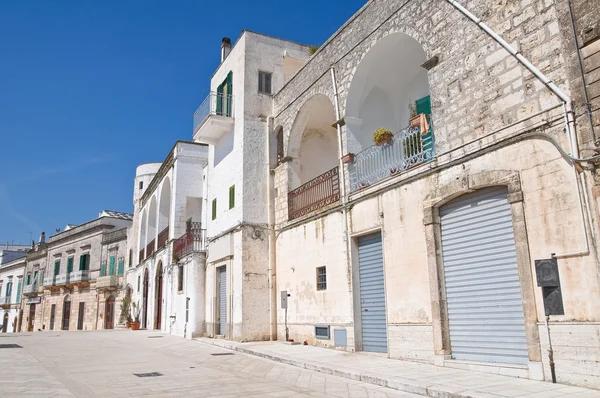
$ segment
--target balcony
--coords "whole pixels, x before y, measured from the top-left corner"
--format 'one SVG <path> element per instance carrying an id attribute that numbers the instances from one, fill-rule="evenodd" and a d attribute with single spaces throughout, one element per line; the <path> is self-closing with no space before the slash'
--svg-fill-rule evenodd
<path id="1" fill-rule="evenodd" d="M 64 273 L 66 274 L 60 274 L 55 277 L 55 285 L 59 286 L 60 285 L 65 285 L 69 283 L 70 281 L 70 274 L 68 273 Z"/>
<path id="2" fill-rule="evenodd" d="M 201 224 L 198 222 L 189 223 L 187 232 L 173 242 L 173 258 L 175 262 L 190 254 L 196 252 L 206 251 L 206 230 L 201 228 Z"/>
<path id="3" fill-rule="evenodd" d="M 145 251 L 145 258 L 148 258 L 154 254 L 155 250 L 155 241 L 153 238 L 147 245 Z"/>
<path id="4" fill-rule="evenodd" d="M 233 114 L 233 96 L 228 94 L 219 93 L 215 92 L 211 92 L 196 111 L 194 115 L 193 134 L 194 140 L 204 142 L 215 145 L 224 134 L 233 130 L 234 123 Z"/>
<path id="5" fill-rule="evenodd" d="M 166 244 L 168 240 L 169 232 L 169 228 L 168 226 L 159 233 L 157 240 L 157 246 L 158 250 L 162 249 Z"/>
<path id="6" fill-rule="evenodd" d="M 43 286 L 45 287 L 49 287 L 57 285 L 56 284 L 56 282 L 57 276 L 48 276 L 50 277 L 45 277 L 44 280 Z"/>
<path id="7" fill-rule="evenodd" d="M 348 164 L 350 192 L 354 192 L 372 185 L 422 164 L 433 160 L 435 153 L 433 128 L 429 119 L 427 125 L 423 127 L 419 126 L 408 127 L 394 134 L 390 143 L 379 146 L 372 146 L 354 155 L 354 161 Z"/>
<path id="8" fill-rule="evenodd" d="M 105 276 L 97 278 L 96 283 L 96 288 L 99 289 L 111 289 L 118 288 L 119 286 L 119 279 L 120 277 L 116 275 L 108 275 L 110 276 Z"/>
<path id="9" fill-rule="evenodd" d="M 32 284 L 26 285 L 23 286 L 23 295 L 29 295 L 34 294 L 38 292 L 38 284 L 36 283 Z"/>
<path id="10" fill-rule="evenodd" d="M 77 283 L 86 282 L 90 279 L 88 270 L 83 270 L 81 271 L 75 271 L 70 273 L 69 276 L 69 283 Z"/>
<path id="11" fill-rule="evenodd" d="M 0 306 L 3 306 L 10 305 L 10 296 L 3 296 L 5 297 L 0 297 Z"/>
<path id="12" fill-rule="evenodd" d="M 288 219 L 291 220 L 298 218 L 329 205 L 339 201 L 340 199 L 339 174 L 339 167 L 336 167 L 293 190 L 288 193 Z"/>

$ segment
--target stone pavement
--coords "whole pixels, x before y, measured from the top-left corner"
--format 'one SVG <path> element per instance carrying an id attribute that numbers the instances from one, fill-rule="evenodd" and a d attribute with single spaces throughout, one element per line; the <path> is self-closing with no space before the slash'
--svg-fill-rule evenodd
<path id="1" fill-rule="evenodd" d="M 0 345 L 17 344 L 23 348 L 0 348 L 0 397 L 126 397 L 133 396 L 166 397 L 389 397 L 416 397 L 416 395 L 353 380 L 302 369 L 256 357 L 156 332 L 146 331 L 115 330 L 111 331 L 67 332 L 44 332 L 13 334 L 0 334 Z M 160 372 L 158 377 L 138 377 L 134 374 Z"/>
<path id="2" fill-rule="evenodd" d="M 488 398 L 511 397 L 541 398 L 562 397 L 579 397 L 583 398 L 600 397 L 600 391 L 583 388 L 500 375 L 477 372 L 385 358 L 381 356 L 358 353 L 350 353 L 311 346 L 291 345 L 280 342 L 264 342 L 240 343 L 219 339 L 197 338 L 199 342 L 257 356 L 304 369 L 342 377 L 406 392 L 435 397 L 484 397 Z"/>

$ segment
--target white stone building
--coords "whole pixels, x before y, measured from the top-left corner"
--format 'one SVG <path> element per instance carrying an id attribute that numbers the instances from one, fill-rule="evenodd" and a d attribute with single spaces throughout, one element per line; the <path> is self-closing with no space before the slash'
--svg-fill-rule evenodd
<path id="1" fill-rule="evenodd" d="M 205 332 L 208 336 L 220 336 L 240 341 L 270 339 L 270 314 L 267 310 L 274 299 L 275 292 L 269 276 L 268 249 L 268 227 L 269 216 L 267 204 L 268 191 L 269 157 L 275 157 L 275 153 L 269 151 L 269 132 L 272 128 L 272 94 L 279 91 L 308 58 L 308 47 L 295 43 L 244 30 L 233 47 L 228 37 L 222 40 L 221 63 L 211 79 L 209 95 L 194 114 L 194 141 L 210 144 L 207 174 L 207 233 L 209 242 L 205 286 L 206 327 Z"/>
<path id="2" fill-rule="evenodd" d="M 21 305 L 23 282 L 23 276 L 26 260 L 24 254 L 19 258 L 0 264 L 0 333 L 8 333 L 20 331 L 18 330 L 22 314 L 20 310 Z"/>
<path id="3" fill-rule="evenodd" d="M 134 183 L 134 219 L 129 238 L 132 261 L 127 272 L 127 283 L 124 294 L 130 295 L 139 312 L 142 328 L 155 329 L 190 338 L 201 334 L 204 326 L 204 273 L 206 253 L 205 230 L 203 222 L 206 197 L 205 170 L 208 157 L 208 145 L 177 141 L 162 163 L 150 163 L 138 166 Z"/>

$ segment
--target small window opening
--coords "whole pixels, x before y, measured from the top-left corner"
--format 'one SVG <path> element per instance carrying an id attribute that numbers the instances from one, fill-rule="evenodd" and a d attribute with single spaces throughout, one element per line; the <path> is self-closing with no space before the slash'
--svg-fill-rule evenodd
<path id="1" fill-rule="evenodd" d="M 271 86 L 272 78 L 272 73 L 261 71 L 259 71 L 259 82 L 258 86 L 259 86 L 258 92 L 261 93 L 270 95 L 272 92 Z"/>
<path id="2" fill-rule="evenodd" d="M 323 266 L 317 268 L 317 290 L 319 291 L 326 290 L 327 286 L 326 272 L 326 268 L 327 267 Z"/>

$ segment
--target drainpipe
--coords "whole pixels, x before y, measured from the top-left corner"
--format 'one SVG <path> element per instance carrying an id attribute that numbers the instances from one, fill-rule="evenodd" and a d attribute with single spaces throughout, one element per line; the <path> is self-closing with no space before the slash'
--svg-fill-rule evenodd
<path id="1" fill-rule="evenodd" d="M 274 228 L 275 218 L 275 210 L 273 190 L 274 190 L 274 178 L 271 172 L 271 135 L 273 130 L 274 118 L 272 115 L 267 118 L 266 131 L 266 146 L 265 150 L 266 162 L 266 177 L 268 184 L 267 188 L 268 206 L 268 245 L 269 249 L 268 256 L 268 272 L 270 316 L 270 341 L 277 340 L 277 307 L 276 284 L 276 237 Z"/>
<path id="2" fill-rule="evenodd" d="M 572 157 L 579 159 L 579 152 L 577 142 L 573 108 L 571 99 L 520 53 L 478 18 L 454 0 L 445 0 L 475 24 L 508 52 L 523 66 L 535 76 L 539 80 L 554 94 L 562 101 L 564 109 L 565 126 L 569 139 L 570 148 Z M 575 186 L 578 196 L 578 208 L 581 220 L 581 226 L 584 239 L 584 250 L 559 254 L 551 253 L 554 258 L 565 258 L 585 256 L 590 255 L 590 246 L 582 200 L 585 202 L 590 231 L 593 234 L 592 220 L 586 182 L 583 172 L 579 174 L 576 168 L 576 162 L 573 162 L 573 167 L 575 178 Z"/>

